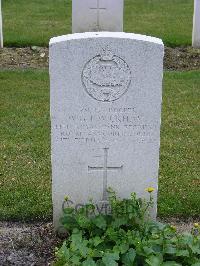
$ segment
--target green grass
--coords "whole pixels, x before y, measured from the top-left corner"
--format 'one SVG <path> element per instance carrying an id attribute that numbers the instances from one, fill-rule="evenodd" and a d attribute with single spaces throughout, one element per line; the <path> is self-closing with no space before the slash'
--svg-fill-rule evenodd
<path id="1" fill-rule="evenodd" d="M 192 72 L 172 73 L 166 73 L 164 81 L 164 98 L 162 114 L 163 124 L 162 122 L 161 141 L 160 174 L 160 187 L 159 200 L 159 215 L 162 216 L 171 215 L 191 216 L 200 215 L 200 149 L 199 151 L 200 143 L 199 133 L 200 131 L 200 106 L 199 102 L 200 96 L 200 72 Z"/>
<path id="2" fill-rule="evenodd" d="M 1 123 L 0 132 L 1 136 L 0 177 L 0 219 L 15 219 L 20 220 L 43 219 L 48 219 L 52 216 L 51 195 L 50 147 L 49 97 L 49 90 L 48 73 L 45 71 L 27 71 L 25 72 L 7 71 L 0 72 L 1 96 Z M 200 211 L 200 189 L 199 164 L 200 158 L 198 149 L 200 112 L 199 108 L 200 88 L 200 72 L 176 73 L 165 73 L 164 80 L 164 89 L 161 148 L 159 194 L 159 216 L 177 215 L 184 216 L 199 215 Z"/>
<path id="3" fill-rule="evenodd" d="M 71 1 L 63 0 L 7 0 L 3 2 L 3 11 L 4 33 L 4 40 L 6 46 L 14 46 L 18 47 L 35 45 L 42 46 L 47 46 L 51 37 L 66 34 L 71 32 Z"/>
<path id="4" fill-rule="evenodd" d="M 163 39 L 165 45 L 172 46 L 191 45 L 193 10 L 193 0 L 125 0 L 125 31 L 138 33 L 155 36 Z"/>
<path id="5" fill-rule="evenodd" d="M 51 214 L 51 193 L 50 170 L 50 138 L 49 115 L 49 93 L 48 74 L 43 72 L 11 72 L 0 72 L 1 96 L 1 126 L 0 130 L 1 140 L 0 146 L 3 154 L 0 159 L 1 164 L 0 168 L 1 173 L 0 178 L 0 219 L 12 218 L 13 219 L 27 219 L 36 218 L 40 219 L 49 218 Z"/>
<path id="6" fill-rule="evenodd" d="M 4 37 L 6 46 L 25 46 L 34 45 L 47 46 L 50 38 L 59 35 L 71 33 L 71 0 L 16 0 L 4 0 L 3 5 Z M 165 44 L 170 46 L 189 45 L 191 44 L 192 21 L 193 11 L 193 0 L 125 0 L 124 30 L 128 32 L 132 32 L 150 35 L 159 37 L 163 39 Z"/>

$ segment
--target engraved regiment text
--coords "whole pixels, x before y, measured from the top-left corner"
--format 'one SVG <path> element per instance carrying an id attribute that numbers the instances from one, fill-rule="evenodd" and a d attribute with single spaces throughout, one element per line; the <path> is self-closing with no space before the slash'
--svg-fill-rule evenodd
<path id="1" fill-rule="evenodd" d="M 157 139 L 157 135 L 159 131 L 159 125 L 155 124 L 150 121 L 146 122 L 142 116 L 138 114 L 138 113 L 134 107 L 126 108 L 108 108 L 100 109 L 96 108 L 86 107 L 76 111 L 72 113 L 68 113 L 60 120 L 58 119 L 55 127 L 55 131 L 57 140 L 61 140 L 63 142 L 69 141 L 81 143 L 104 143 L 104 141 L 109 140 L 110 142 L 115 141 L 123 141 L 124 138 L 130 138 L 130 140 L 134 140 L 140 143 L 147 142 L 153 142 Z"/>

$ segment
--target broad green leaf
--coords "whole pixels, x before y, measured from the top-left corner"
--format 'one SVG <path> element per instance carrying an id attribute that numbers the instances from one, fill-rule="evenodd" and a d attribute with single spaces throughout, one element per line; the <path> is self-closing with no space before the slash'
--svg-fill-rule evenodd
<path id="1" fill-rule="evenodd" d="M 95 261 L 91 258 L 89 258 L 83 262 L 82 265 L 85 266 L 96 266 L 96 265 Z"/>
<path id="2" fill-rule="evenodd" d="M 153 256 L 149 257 L 149 258 L 145 260 L 148 265 L 151 266 L 161 266 L 162 264 L 162 260 L 163 262 L 162 258 L 156 256 Z"/>
<path id="3" fill-rule="evenodd" d="M 96 263 L 97 266 L 107 266 L 101 261 L 103 260 L 98 260 Z"/>
<path id="4" fill-rule="evenodd" d="M 105 240 L 102 239 L 98 236 L 97 236 L 93 238 L 88 241 L 93 245 L 95 246 L 93 247 L 96 247 Z"/>
<path id="5" fill-rule="evenodd" d="M 117 218 L 112 222 L 111 226 L 114 228 L 118 228 L 123 225 L 127 224 L 127 222 L 128 222 L 126 218 L 122 217 L 121 218 Z"/>
<path id="6" fill-rule="evenodd" d="M 81 243 L 78 245 L 79 251 L 82 257 L 86 258 L 88 254 L 89 248 L 82 243 Z"/>
<path id="7" fill-rule="evenodd" d="M 64 243 L 62 247 L 56 251 L 56 257 L 63 266 L 71 262 L 70 266 L 77 266 L 81 265 L 86 266 L 115 266 L 119 265 L 130 266 L 136 265 L 155 266 L 180 266 L 185 265 L 200 266 L 199 258 L 200 250 L 200 236 L 188 233 L 178 234 L 174 233 L 170 226 L 155 222 L 150 222 L 145 220 L 145 213 L 143 211 L 149 202 L 142 202 L 133 195 L 131 199 L 126 200 L 118 198 L 114 194 L 110 202 L 114 209 L 110 215 L 99 214 L 96 217 L 95 214 L 89 216 L 85 215 L 86 208 L 81 208 L 76 212 L 72 213 L 70 209 L 66 210 L 61 221 L 68 230 L 70 236 Z M 91 206 L 87 205 L 88 209 Z"/>
<path id="8" fill-rule="evenodd" d="M 93 223 L 94 224 L 99 228 L 103 229 L 106 228 L 106 221 L 103 216 L 99 215 L 100 216 L 96 216 L 95 219 L 94 217 L 92 221 Z"/>
<path id="9" fill-rule="evenodd" d="M 95 249 L 94 251 L 93 249 L 92 257 L 97 258 L 102 258 L 103 254 L 102 250 L 99 250 Z"/>
<path id="10" fill-rule="evenodd" d="M 136 251 L 132 248 L 130 248 L 128 252 L 122 256 L 122 263 L 124 263 L 124 265 L 128 266 L 132 266 L 136 256 Z"/>
<path id="11" fill-rule="evenodd" d="M 190 244 L 189 246 L 194 254 L 200 254 L 200 245 L 198 244 L 194 244 L 196 245 L 192 244 L 194 245 Z"/>
<path id="12" fill-rule="evenodd" d="M 125 243 L 123 245 L 122 243 L 119 247 L 119 252 L 122 254 L 126 253 L 128 251 L 129 247 L 129 245 Z"/>
<path id="13" fill-rule="evenodd" d="M 73 233 L 71 237 L 71 242 L 70 247 L 73 252 L 77 250 L 81 253 L 83 257 L 85 257 L 87 252 L 87 248 L 88 240 L 83 240 L 82 237 L 82 232 L 80 231 L 76 233 Z"/>
<path id="14" fill-rule="evenodd" d="M 113 248 L 113 251 L 121 254 L 125 254 L 128 250 L 129 248 L 129 244 L 124 243 L 120 243 L 120 240 L 119 242 L 118 240 L 119 244 L 118 242 Z"/>
<path id="15" fill-rule="evenodd" d="M 70 252 L 66 245 L 66 241 L 64 241 L 62 246 L 58 252 L 58 257 L 63 257 L 63 255 L 66 261 L 70 259 Z"/>
<path id="16" fill-rule="evenodd" d="M 72 242 L 77 243 L 77 244 L 81 242 L 82 240 L 82 233 L 83 232 L 74 230 L 71 237 Z"/>
<path id="17" fill-rule="evenodd" d="M 189 251 L 187 250 L 179 250 L 176 252 L 176 256 L 185 257 L 189 257 Z"/>
<path id="18" fill-rule="evenodd" d="M 154 249 L 153 251 L 152 247 L 148 247 L 144 246 L 143 249 L 144 253 L 147 255 L 154 254 Z"/>
<path id="19" fill-rule="evenodd" d="M 74 254 L 71 258 L 71 263 L 72 261 L 73 265 L 82 265 L 80 264 L 80 260 L 81 258 L 79 256 L 75 255 Z"/>
<path id="20" fill-rule="evenodd" d="M 80 215 L 77 220 L 78 223 L 81 228 L 89 228 L 90 226 L 90 219 L 83 215 Z"/>
<path id="21" fill-rule="evenodd" d="M 60 221 L 63 226 L 67 229 L 72 229 L 76 227 L 78 227 L 78 226 L 77 222 L 75 218 L 71 216 L 65 216 L 61 218 Z"/>
<path id="22" fill-rule="evenodd" d="M 181 243 L 187 244 L 190 245 L 188 244 L 192 245 L 193 241 L 193 237 L 191 233 L 186 232 L 184 233 L 183 234 L 181 238 Z"/>
<path id="23" fill-rule="evenodd" d="M 182 266 L 182 264 L 177 263 L 174 261 L 168 261 L 170 262 L 165 262 L 160 265 L 164 266 Z"/>
<path id="24" fill-rule="evenodd" d="M 164 250 L 165 253 L 170 254 L 176 254 L 177 249 L 176 251 L 176 249 L 177 248 L 171 245 L 167 245 Z"/>
<path id="25" fill-rule="evenodd" d="M 107 266 L 116 266 L 119 264 L 115 261 L 119 260 L 119 254 L 117 253 L 107 253 L 103 256 L 102 260 L 105 264 Z"/>

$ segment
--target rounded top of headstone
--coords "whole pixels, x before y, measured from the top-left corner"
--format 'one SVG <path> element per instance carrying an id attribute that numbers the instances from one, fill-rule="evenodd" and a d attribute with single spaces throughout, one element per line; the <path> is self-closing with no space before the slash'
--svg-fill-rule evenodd
<path id="1" fill-rule="evenodd" d="M 56 37 L 51 38 L 49 44 L 50 46 L 54 44 L 67 41 L 80 39 L 97 38 L 117 38 L 134 40 L 138 41 L 149 42 L 159 45 L 162 45 L 163 47 L 163 43 L 161 39 L 154 37 L 143 35 L 131 33 L 119 32 L 87 32 L 83 33 L 79 33 L 64 35 Z"/>

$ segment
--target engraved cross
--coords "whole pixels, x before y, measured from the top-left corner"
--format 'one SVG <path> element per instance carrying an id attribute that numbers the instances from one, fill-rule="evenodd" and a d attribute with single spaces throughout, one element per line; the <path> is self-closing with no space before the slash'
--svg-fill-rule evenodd
<path id="1" fill-rule="evenodd" d="M 98 6 L 89 8 L 92 10 L 96 10 L 97 12 L 97 24 L 96 22 L 97 25 L 96 26 L 98 31 L 100 31 L 100 11 L 102 10 L 106 10 L 106 8 L 102 7 L 100 7 L 100 2 L 99 4 L 100 0 L 97 0 L 97 5 Z"/>
<path id="2" fill-rule="evenodd" d="M 123 167 L 123 165 L 122 165 L 118 167 L 112 167 L 108 166 L 108 152 L 109 148 L 105 148 L 103 149 L 104 151 L 104 165 L 102 166 L 98 166 L 94 167 L 88 166 L 88 171 L 102 171 L 103 173 L 103 196 L 102 200 L 105 201 L 107 201 L 107 179 L 108 171 L 111 170 L 121 170 Z"/>

